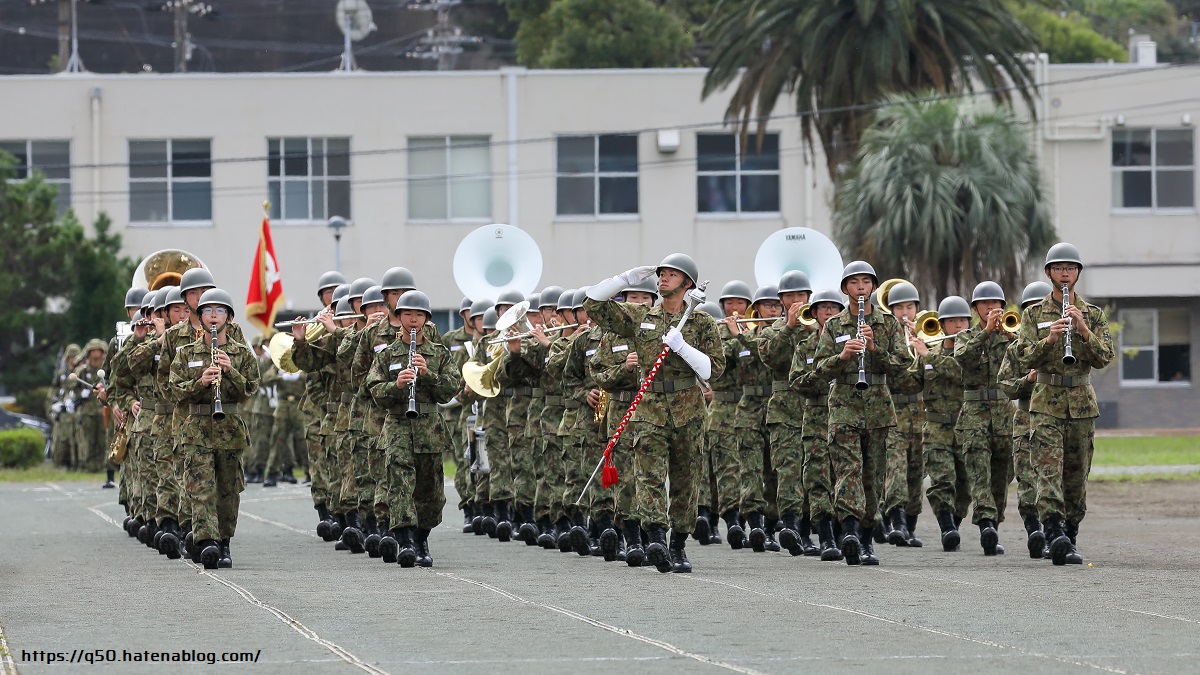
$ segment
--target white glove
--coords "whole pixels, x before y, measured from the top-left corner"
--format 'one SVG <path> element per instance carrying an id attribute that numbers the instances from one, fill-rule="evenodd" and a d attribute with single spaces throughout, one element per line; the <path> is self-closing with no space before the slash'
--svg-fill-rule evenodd
<path id="1" fill-rule="evenodd" d="M 599 301 L 609 300 L 628 286 L 635 285 L 655 276 L 656 268 L 652 266 L 643 266 L 634 268 L 615 276 L 601 281 L 589 288 L 585 293 L 588 298 Z"/>
<path id="2" fill-rule="evenodd" d="M 708 380 L 711 375 L 711 359 L 705 354 L 685 342 L 678 328 L 672 328 L 662 338 L 664 343 L 687 363 L 701 380 Z"/>

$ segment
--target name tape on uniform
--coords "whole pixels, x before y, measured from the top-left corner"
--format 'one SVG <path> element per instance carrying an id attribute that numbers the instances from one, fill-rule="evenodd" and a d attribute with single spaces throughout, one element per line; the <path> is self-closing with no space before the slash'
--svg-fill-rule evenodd
<path id="1" fill-rule="evenodd" d="M 656 324 L 650 323 L 640 323 L 640 329 L 653 330 L 657 328 Z"/>
<path id="2" fill-rule="evenodd" d="M 393 371 L 402 369 L 405 367 L 404 364 L 400 363 L 394 363 L 389 366 L 389 371 Z"/>
<path id="3" fill-rule="evenodd" d="M 461 344 L 455 344 L 450 347 L 450 351 L 453 352 L 457 351 L 463 348 Z"/>
<path id="4" fill-rule="evenodd" d="M 739 358 L 743 358 L 751 355 L 751 351 L 749 350 L 743 350 L 738 353 Z"/>
<path id="5" fill-rule="evenodd" d="M 595 355 L 598 349 L 594 348 L 589 350 L 585 351 L 585 356 L 589 357 Z"/>
<path id="6" fill-rule="evenodd" d="M 617 345 L 612 348 L 612 352 L 614 353 L 626 351 L 628 350 L 628 345 Z"/>
<path id="7" fill-rule="evenodd" d="M 381 344 L 374 345 L 373 350 L 377 353 L 381 351 L 387 347 L 387 343 L 381 343 Z"/>
<path id="8" fill-rule="evenodd" d="M 934 366 L 931 364 L 924 364 L 924 369 L 928 371 L 934 370 Z"/>
<path id="9" fill-rule="evenodd" d="M 852 336 L 847 334 L 848 335 L 842 335 L 835 338 L 835 343 L 842 343 L 850 340 Z"/>
<path id="10" fill-rule="evenodd" d="M 195 367 L 199 367 L 204 365 L 204 360 L 197 360 L 195 361 L 189 361 L 187 365 L 188 368 Z"/>
<path id="11" fill-rule="evenodd" d="M 815 359 L 811 357 L 806 359 L 806 363 L 809 364 L 815 363 L 814 362 Z"/>
<path id="12" fill-rule="evenodd" d="M 1055 322 L 1051 321 L 1047 321 L 1045 322 L 1041 322 L 1037 324 L 1037 329 L 1039 330 L 1050 327 Z"/>

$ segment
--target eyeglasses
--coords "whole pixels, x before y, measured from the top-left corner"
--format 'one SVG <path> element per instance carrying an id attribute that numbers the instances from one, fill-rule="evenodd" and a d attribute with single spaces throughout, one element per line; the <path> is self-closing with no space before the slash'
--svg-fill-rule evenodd
<path id="1" fill-rule="evenodd" d="M 1050 272 L 1058 274 L 1077 270 L 1078 266 L 1074 265 L 1051 265 L 1049 268 Z"/>
<path id="2" fill-rule="evenodd" d="M 224 307 L 205 307 L 200 310 L 201 315 L 206 316 L 210 315 L 221 316 L 226 316 L 229 310 Z"/>

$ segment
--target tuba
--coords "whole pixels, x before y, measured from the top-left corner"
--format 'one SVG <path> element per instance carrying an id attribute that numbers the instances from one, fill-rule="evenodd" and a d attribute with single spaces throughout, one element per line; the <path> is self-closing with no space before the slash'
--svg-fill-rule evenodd
<path id="1" fill-rule="evenodd" d="M 527 296 L 535 291 L 542 274 L 542 258 L 539 247 L 530 235 L 517 227 L 504 224 L 493 224 L 477 228 L 464 237 L 456 249 L 453 260 L 453 272 L 456 284 L 465 296 L 473 299 L 497 297 L 504 290 L 515 289 Z"/>
<path id="2" fill-rule="evenodd" d="M 133 288 L 156 290 L 169 286 L 179 286 L 183 273 L 192 268 L 208 268 L 198 257 L 185 251 L 176 249 L 164 249 L 151 254 L 141 261 L 134 273 L 131 284 Z"/>
<path id="3" fill-rule="evenodd" d="M 825 235 L 809 228 L 791 227 L 776 231 L 766 238 L 757 251 L 754 265 L 755 279 L 759 286 L 777 284 L 784 273 L 795 270 L 802 271 L 807 275 L 814 289 L 830 288 L 835 289 L 839 287 L 843 268 L 842 258 L 836 245 Z"/>

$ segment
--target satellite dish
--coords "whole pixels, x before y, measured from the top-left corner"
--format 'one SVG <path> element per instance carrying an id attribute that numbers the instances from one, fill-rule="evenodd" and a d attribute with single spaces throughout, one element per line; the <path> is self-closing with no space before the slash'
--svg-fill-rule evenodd
<path id="1" fill-rule="evenodd" d="M 372 21 L 372 13 L 366 0 L 339 0 L 336 9 L 336 19 L 340 30 L 352 41 L 360 41 L 372 32 L 378 28 Z"/>

